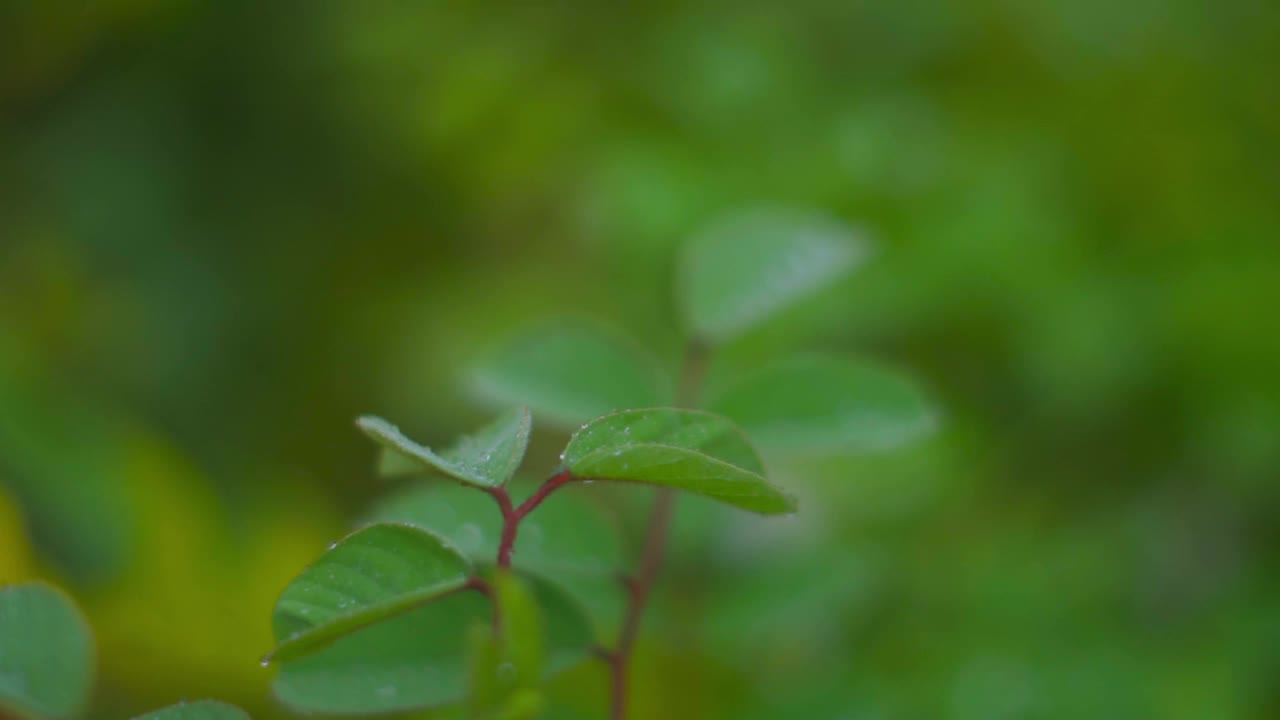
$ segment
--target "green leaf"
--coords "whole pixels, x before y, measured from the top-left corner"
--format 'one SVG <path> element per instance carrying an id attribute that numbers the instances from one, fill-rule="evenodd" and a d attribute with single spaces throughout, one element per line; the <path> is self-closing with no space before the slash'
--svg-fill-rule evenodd
<path id="1" fill-rule="evenodd" d="M 467 484 L 483 488 L 498 487 L 507 482 L 519 467 L 526 451 L 531 427 L 531 417 L 528 407 L 516 407 L 473 435 L 461 437 L 452 447 L 438 453 L 407 438 L 395 426 L 380 418 L 369 416 L 360 417 L 356 423 L 365 433 L 385 448 L 395 452 L 429 469 L 437 470 L 448 476 Z"/>
<path id="2" fill-rule="evenodd" d="M 306 653 L 365 626 L 409 610 L 425 602 L 459 590 L 466 585 L 473 571 L 470 561 L 440 538 L 419 528 L 395 524 L 375 524 L 358 530 L 335 544 L 288 585 L 278 598 L 273 614 L 273 627 L 277 646 L 270 656 L 271 660 L 286 660 Z"/>
<path id="3" fill-rule="evenodd" d="M 495 715 L 494 720 L 533 720 L 545 716 L 546 704 L 541 693 L 531 688 L 522 688 L 515 691 L 500 712 Z"/>
<path id="4" fill-rule="evenodd" d="M 200 700 L 191 702 L 183 702 L 139 716 L 133 720 L 250 720 L 250 716 L 243 710 L 235 706 L 215 700 Z"/>
<path id="5" fill-rule="evenodd" d="M 498 669 L 501 663 L 501 647 L 495 628 L 481 624 L 477 624 L 470 627 L 467 636 L 467 649 L 469 684 L 466 706 L 466 714 L 467 718 L 490 717 L 503 702 L 510 692 L 506 676 L 500 676 Z"/>
<path id="6" fill-rule="evenodd" d="M 31 582 L 0 588 L 0 716 L 10 713 L 27 718 L 68 718 L 78 715 L 87 704 L 93 675 L 93 645 L 90 629 L 72 600 L 60 591 L 42 582 Z"/>
<path id="7" fill-rule="evenodd" d="M 711 343 L 723 342 L 765 321 L 779 311 L 829 285 L 856 267 L 867 254 L 867 248 L 845 225 L 830 217 L 791 211 L 775 210 L 744 213 L 713 226 L 687 244 L 678 268 L 678 296 L 687 326 L 695 337 Z"/>
<path id="8" fill-rule="evenodd" d="M 540 611 L 543 652 L 542 668 L 544 678 L 563 672 L 588 656 L 597 640 L 589 618 L 581 604 L 556 584 L 537 576 L 522 573 L 521 578 L 532 594 Z"/>
<path id="9" fill-rule="evenodd" d="M 496 670 L 499 679 L 510 682 L 513 688 L 535 688 L 543 675 L 544 649 L 544 631 L 540 608 L 528 582 L 508 570 L 497 568 L 491 580 L 502 623 L 498 634 L 501 647 L 501 661 Z"/>
<path id="10" fill-rule="evenodd" d="M 513 566 L 554 582 L 591 610 L 593 616 L 608 622 L 621 611 L 621 595 L 617 592 L 616 575 L 627 565 L 619 523 L 596 503 L 593 493 L 571 484 L 558 490 L 521 521 L 512 556 Z M 491 564 L 496 557 L 501 531 L 501 516 L 491 498 L 455 484 L 443 482 L 420 482 L 410 484 L 380 499 L 364 518 L 369 521 L 409 523 L 439 534 L 478 564 Z"/>
<path id="11" fill-rule="evenodd" d="M 489 599 L 478 593 L 455 593 L 342 637 L 315 653 L 282 664 L 272 686 L 279 701 L 300 712 L 334 715 L 401 712 L 458 703 L 465 699 L 468 689 L 467 634 L 471 627 L 492 622 L 492 607 Z M 595 640 L 588 620 L 575 602 L 547 583 L 533 577 L 530 583 L 544 618 L 547 675 L 560 672 L 585 658 Z"/>
<path id="12" fill-rule="evenodd" d="M 818 356 L 798 356 L 755 371 L 715 393 L 707 407 L 740 423 L 763 447 L 796 452 L 823 452 L 883 449 L 900 446 L 926 435 L 936 427 L 936 414 L 912 380 L 895 370 L 870 361 Z"/>
<path id="13" fill-rule="evenodd" d="M 528 584 L 509 570 L 496 568 L 490 581 L 501 622 L 500 628 L 475 627 L 471 639 L 471 690 L 469 704 L 473 717 L 487 717 L 503 714 L 498 711 L 510 702 L 519 691 L 537 689 L 543 677 L 544 643 L 541 611 Z"/>
<path id="14" fill-rule="evenodd" d="M 500 403 L 522 403 L 531 406 L 540 419 L 571 428 L 589 419 L 616 409 L 658 405 L 670 401 L 671 383 L 655 361 L 637 344 L 602 327 L 591 324 L 574 323 L 541 326 L 525 334 L 479 362 L 472 374 L 472 381 L 477 394 L 489 401 Z"/>
<path id="15" fill-rule="evenodd" d="M 791 498 L 767 482 L 759 459 L 744 433 L 728 419 L 711 413 L 670 408 L 619 411 L 591 421 L 571 438 L 563 457 L 566 466 L 577 478 L 641 482 L 666 486 L 701 494 L 756 512 L 772 514 L 795 511 L 795 504 Z"/>

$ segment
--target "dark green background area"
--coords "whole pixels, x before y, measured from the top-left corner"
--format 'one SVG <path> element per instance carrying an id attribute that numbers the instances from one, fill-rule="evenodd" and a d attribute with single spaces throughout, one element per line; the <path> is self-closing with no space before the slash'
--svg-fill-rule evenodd
<path id="1" fill-rule="evenodd" d="M 0 581 L 38 576 L 62 582 L 83 604 L 100 637 L 97 713 L 112 718 L 186 697 L 217 695 L 269 718 L 268 677 L 255 658 L 270 647 L 269 616 L 275 593 L 378 494 L 372 449 L 351 424 L 359 413 L 381 413 L 435 444 L 486 419 L 463 380 L 467 366 L 493 344 L 549 316 L 581 316 L 614 325 L 672 363 L 680 351 L 671 279 L 679 243 L 723 216 L 769 206 L 830 212 L 875 242 L 875 257 L 847 281 L 726 348 L 718 363 L 747 370 L 793 346 L 866 354 L 910 370 L 941 406 L 941 431 L 923 443 L 891 453 L 768 463 L 779 482 L 801 495 L 801 515 L 782 521 L 709 513 L 694 499 L 639 651 L 636 718 L 1271 718 L 1280 712 L 1280 572 L 1276 516 L 1280 488 L 1280 6 L 1269 2 L 926 2 L 646 3 L 209 2 L 0 0 Z M 604 680 L 589 668 L 558 682 L 558 703 L 592 718 Z M 564 437 L 545 427 L 534 433 L 529 469 L 550 470 Z"/>

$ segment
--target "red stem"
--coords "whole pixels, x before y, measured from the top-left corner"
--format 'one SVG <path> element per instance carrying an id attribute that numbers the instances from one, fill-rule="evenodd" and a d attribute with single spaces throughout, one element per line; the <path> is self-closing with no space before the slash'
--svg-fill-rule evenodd
<path id="1" fill-rule="evenodd" d="M 661 567 L 675 493 L 673 489 L 665 488 L 658 491 L 647 525 L 639 565 L 635 575 L 623 579 L 628 595 L 628 603 L 617 645 L 614 650 L 602 653 L 610 669 L 610 720 L 622 720 L 626 717 L 629 662 L 650 591 Z"/>
<path id="2" fill-rule="evenodd" d="M 634 575 L 622 579 L 628 594 L 628 603 L 617 645 L 613 650 L 601 649 L 596 654 L 610 666 L 610 720 L 625 720 L 627 708 L 629 664 L 640 621 L 653 584 L 660 570 L 676 491 L 668 487 L 658 490 L 647 524 L 638 568 Z M 677 391 L 677 404 L 685 407 L 696 406 L 703 375 L 707 367 L 708 348 L 695 340 L 687 349 L 681 368 Z"/>
<path id="3" fill-rule="evenodd" d="M 497 502 L 503 518 L 497 561 L 498 567 L 510 567 L 512 554 L 519 524 L 523 518 L 540 504 L 551 492 L 573 479 L 568 470 L 563 470 L 545 480 L 519 507 L 514 507 L 509 495 L 504 487 L 491 488 L 489 492 Z"/>
<path id="4" fill-rule="evenodd" d="M 513 517 L 514 513 L 510 497 L 505 488 L 499 487 L 490 490 L 491 495 L 495 498 L 499 506 L 503 520 L 497 559 L 498 567 L 509 567 L 511 555 L 516 535 L 518 523 Z"/>
<path id="5" fill-rule="evenodd" d="M 545 481 L 523 502 L 514 511 L 517 522 L 534 509 L 553 491 L 570 481 L 572 477 L 568 470 L 564 470 L 550 477 Z"/>
<path id="6" fill-rule="evenodd" d="M 461 589 L 466 590 L 474 590 L 486 596 L 491 596 L 492 592 L 492 588 L 489 582 L 482 578 L 477 576 L 473 576 L 466 581 Z"/>

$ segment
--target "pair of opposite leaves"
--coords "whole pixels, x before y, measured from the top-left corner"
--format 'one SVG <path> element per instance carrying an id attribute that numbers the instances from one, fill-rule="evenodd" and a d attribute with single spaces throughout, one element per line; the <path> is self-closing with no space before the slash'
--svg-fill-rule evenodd
<path id="1" fill-rule="evenodd" d="M 797 222 L 795 217 L 755 216 L 692 243 L 682 260 L 679 281 L 681 307 L 690 330 L 705 343 L 722 343 L 840 276 L 856 265 L 863 251 L 830 223 Z M 350 631 L 463 588 L 474 572 L 469 560 L 432 533 L 401 527 L 375 524 L 343 540 L 286 590 L 276 608 L 277 659 L 297 657 Z M 663 408 L 608 414 L 582 426 L 561 456 L 566 470 L 575 478 L 648 483 L 692 491 L 761 513 L 793 511 L 794 501 L 765 482 L 756 452 L 731 422 L 712 414 Z M 363 418 L 359 425 L 390 452 L 383 455 L 394 463 L 408 462 L 439 471 L 463 484 L 489 490 L 503 486 L 520 465 L 528 438 L 529 411 L 518 408 L 483 430 L 439 454 L 410 440 L 390 424 L 376 418 Z M 823 386 L 821 391 L 789 395 L 791 415 L 840 429 L 836 439 L 843 442 L 850 433 L 866 434 L 865 414 L 833 413 L 829 390 L 840 383 L 810 382 L 803 387 Z M 834 375 L 845 387 L 840 399 L 866 400 L 866 388 L 886 386 L 881 375 L 840 366 Z M 777 408 L 776 392 L 765 393 L 765 403 L 756 402 L 758 392 L 741 391 L 726 398 L 733 415 L 748 419 L 762 404 Z M 378 566 L 390 575 L 386 588 L 364 587 L 359 594 L 350 588 L 366 579 L 360 569 Z M 888 406 L 910 406 L 910 393 L 890 394 Z M 357 577 L 342 579 L 355 563 Z M 812 367 L 804 366 L 800 375 L 810 379 Z M 766 389 L 777 385 L 769 375 Z M 418 564 L 404 559 L 412 553 Z"/>
<path id="2" fill-rule="evenodd" d="M 379 524 L 362 528 L 333 546 L 320 560 L 302 573 L 282 594 L 276 610 L 277 645 L 272 659 L 287 660 L 374 621 L 462 588 L 475 573 L 471 561 L 436 534 L 406 526 Z M 561 459 L 573 478 L 650 483 L 703 494 L 756 512 L 775 513 L 794 511 L 794 501 L 765 480 L 760 460 L 741 431 L 723 417 L 697 411 L 659 408 L 618 412 L 590 422 L 572 437 Z M 522 407 L 511 410 L 475 434 L 464 437 L 447 450 L 437 452 L 413 442 L 384 419 L 361 417 L 359 426 L 382 446 L 462 483 L 484 489 L 500 487 L 510 479 L 523 459 L 531 427 L 530 411 Z"/>
<path id="3" fill-rule="evenodd" d="M 457 663 L 440 663 L 429 683 L 382 684 L 383 675 L 376 682 L 341 678 L 336 668 L 346 656 L 376 651 L 375 644 L 397 642 L 392 636 L 379 640 L 376 627 L 418 623 L 418 643 L 444 625 L 454 630 L 480 617 L 481 602 L 463 596 L 478 572 L 472 560 L 434 532 L 409 525 L 378 523 L 364 527 L 338 542 L 289 584 L 278 599 L 273 618 L 277 646 L 269 657 L 284 664 L 275 691 L 286 704 L 311 710 L 362 712 L 432 705 L 453 697 L 466 682 Z M 744 435 L 732 422 L 710 413 L 667 408 L 614 412 L 586 424 L 572 437 L 563 454 L 563 467 L 572 478 L 649 483 L 695 492 L 764 514 L 794 511 L 793 500 L 764 480 L 760 460 Z M 410 461 L 482 490 L 501 487 L 511 478 L 523 459 L 531 426 L 530 412 L 519 407 L 439 453 L 409 440 L 393 426 L 378 418 L 361 418 L 359 427 L 403 461 Z M 555 627 L 548 635 L 550 669 L 565 667 L 592 644 L 590 623 L 573 620 L 572 601 L 553 585 L 535 577 L 529 584 Z"/>

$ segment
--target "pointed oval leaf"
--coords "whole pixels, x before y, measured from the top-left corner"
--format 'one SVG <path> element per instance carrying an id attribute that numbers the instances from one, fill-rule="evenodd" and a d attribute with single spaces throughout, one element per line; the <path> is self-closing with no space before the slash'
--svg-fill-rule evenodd
<path id="1" fill-rule="evenodd" d="M 288 585 L 278 598 L 273 614 L 273 627 L 277 646 L 270 656 L 271 660 L 286 660 L 314 650 L 362 627 L 407 611 L 421 604 L 464 588 L 474 571 L 470 561 L 439 537 L 422 529 L 406 525 L 386 523 L 367 526 L 339 541 Z"/>
<path id="2" fill-rule="evenodd" d="M 183 702 L 139 716 L 133 720 L 250 720 L 248 713 L 238 707 L 215 700 L 201 700 L 190 702 Z"/>
<path id="3" fill-rule="evenodd" d="M 798 356 L 755 371 L 715 393 L 707 407 L 740 423 L 763 447 L 796 452 L 829 452 L 885 449 L 901 446 L 931 432 L 937 425 L 936 413 L 915 384 L 908 377 L 892 369 L 870 361 L 818 356 Z"/>
<path id="4" fill-rule="evenodd" d="M 659 366 L 639 345 L 605 328 L 587 323 L 543 325 L 527 332 L 478 363 L 471 378 L 476 393 L 487 400 L 500 403 L 522 403 L 531 406 L 540 418 L 569 428 L 615 409 L 658 405 L 670 401 L 671 383 Z"/>
<path id="5" fill-rule="evenodd" d="M 764 479 L 762 464 L 744 433 L 728 419 L 711 413 L 671 408 L 654 408 L 618 412 L 592 420 L 572 437 L 564 453 L 564 463 L 573 475 L 580 478 L 640 482 L 666 486 L 701 494 L 753 511 L 770 514 L 795 511 L 794 500 Z"/>
<path id="6" fill-rule="evenodd" d="M 489 599 L 474 591 L 450 595 L 347 635 L 314 653 L 282 664 L 272 686 L 277 699 L 292 709 L 307 713 L 340 715 L 401 712 L 458 703 L 465 699 L 468 686 L 467 633 L 472 626 L 491 623 L 492 607 Z M 547 674 L 558 673 L 586 658 L 595 641 L 587 618 L 573 601 L 547 583 L 531 577 L 531 585 L 544 619 Z"/>
<path id="7" fill-rule="evenodd" d="M 693 239 L 683 253 L 678 270 L 678 295 L 687 326 L 695 337 L 714 343 L 726 341 L 758 324 L 788 306 L 829 285 L 856 267 L 867 255 L 866 245 L 846 226 L 835 219 L 821 215 L 781 210 L 759 210 L 730 217 Z"/>
<path id="8" fill-rule="evenodd" d="M 42 582 L 31 582 L 0 588 L 0 717 L 10 712 L 19 717 L 42 718 L 68 718 L 78 715 L 87 702 L 91 685 L 93 664 L 93 649 L 90 629 L 72 600 L 60 591 Z"/>
<path id="9" fill-rule="evenodd" d="M 531 427 L 531 417 L 528 407 L 517 407 L 512 409 L 473 435 L 462 437 L 451 447 L 438 453 L 409 439 L 394 425 L 378 417 L 364 416 L 356 420 L 359 428 L 382 446 L 426 468 L 436 470 L 463 483 L 483 488 L 498 487 L 507 482 L 519 467 L 526 451 Z M 388 461 L 384 460 L 382 464 L 385 469 Z"/>

